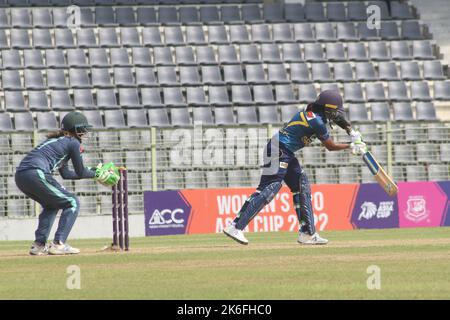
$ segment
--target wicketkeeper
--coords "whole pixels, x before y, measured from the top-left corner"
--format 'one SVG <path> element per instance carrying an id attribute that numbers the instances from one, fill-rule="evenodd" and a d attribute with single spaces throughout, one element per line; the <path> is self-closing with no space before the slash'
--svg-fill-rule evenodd
<path id="1" fill-rule="evenodd" d="M 17 168 L 15 176 L 16 185 L 26 195 L 40 204 L 43 209 L 39 217 L 39 223 L 35 235 L 35 240 L 32 245 L 29 254 L 34 255 L 52 254 L 57 255 L 80 253 L 79 249 L 69 246 L 66 241 L 79 212 L 80 203 L 78 197 L 68 191 L 53 178 L 52 173 L 57 169 L 62 177 L 69 180 L 84 179 L 93 179 L 106 186 L 113 186 L 119 181 L 120 177 L 117 170 L 112 163 L 105 165 L 100 164 L 95 168 L 84 167 L 82 156 L 83 149 L 81 145 L 83 140 L 88 137 L 88 130 L 92 127 L 81 112 L 70 112 L 63 118 L 61 129 L 55 132 L 49 133 L 46 140 L 26 155 Z M 48 247 L 47 242 L 53 223 L 60 208 L 62 211 L 53 242 Z M 69 159 L 73 164 L 74 172 L 67 167 Z"/>
<path id="2" fill-rule="evenodd" d="M 318 138 L 329 151 L 336 151 L 351 148 L 354 155 L 361 155 L 367 151 L 366 145 L 362 140 L 361 134 L 357 131 L 353 130 L 345 118 L 342 98 L 338 91 L 324 90 L 315 101 L 307 106 L 306 110 L 296 113 L 293 117 L 278 133 L 274 135 L 268 143 L 265 150 L 265 160 L 259 185 L 256 191 L 247 199 L 234 221 L 223 230 L 226 235 L 242 244 L 249 244 L 245 237 L 243 231 L 250 222 L 275 196 L 279 191 L 284 181 L 292 192 L 294 206 L 300 225 L 298 242 L 302 244 L 325 244 L 329 241 L 321 237 L 316 231 L 312 206 L 310 185 L 306 174 L 293 153 L 310 144 L 314 138 Z M 351 144 L 343 143 L 335 143 L 331 137 L 326 125 L 334 123 L 346 131 L 351 136 Z"/>

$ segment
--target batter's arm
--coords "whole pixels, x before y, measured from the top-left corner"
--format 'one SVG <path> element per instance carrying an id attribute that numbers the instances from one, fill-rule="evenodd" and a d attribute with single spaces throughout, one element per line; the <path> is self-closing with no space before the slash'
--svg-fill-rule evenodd
<path id="1" fill-rule="evenodd" d="M 350 144 L 335 143 L 331 137 L 330 137 L 327 139 L 322 141 L 322 143 L 326 148 L 329 151 L 336 151 L 348 149 L 350 148 Z"/>

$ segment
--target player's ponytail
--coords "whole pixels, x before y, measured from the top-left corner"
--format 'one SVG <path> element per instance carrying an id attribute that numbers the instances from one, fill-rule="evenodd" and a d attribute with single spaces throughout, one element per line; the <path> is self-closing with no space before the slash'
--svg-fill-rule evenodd
<path id="1" fill-rule="evenodd" d="M 62 130 L 56 130 L 58 131 L 53 131 L 48 133 L 46 136 L 49 139 L 59 138 L 63 136 L 69 136 L 70 134 L 69 132 Z"/>

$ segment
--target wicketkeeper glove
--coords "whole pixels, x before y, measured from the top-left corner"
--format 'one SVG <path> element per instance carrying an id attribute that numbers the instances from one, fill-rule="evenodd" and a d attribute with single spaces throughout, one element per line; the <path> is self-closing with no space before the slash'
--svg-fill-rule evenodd
<path id="1" fill-rule="evenodd" d="M 95 180 L 104 185 L 110 187 L 116 185 L 120 179 L 118 168 L 111 162 L 104 165 L 100 163 L 96 167 L 94 180 Z"/>
<path id="2" fill-rule="evenodd" d="M 359 156 L 365 154 L 367 151 L 367 146 L 364 142 L 360 141 L 362 142 L 355 142 L 350 144 L 352 153 L 353 155 L 357 155 Z"/>

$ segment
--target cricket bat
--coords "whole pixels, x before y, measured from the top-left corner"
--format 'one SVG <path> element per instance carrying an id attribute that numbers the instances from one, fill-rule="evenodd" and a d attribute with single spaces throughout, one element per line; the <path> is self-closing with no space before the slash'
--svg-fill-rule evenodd
<path id="1" fill-rule="evenodd" d="M 373 156 L 369 150 L 363 155 L 363 159 L 366 164 L 373 175 L 374 175 L 375 179 L 379 184 L 385 191 L 389 196 L 395 196 L 398 191 L 398 187 L 391 177 L 384 170 Z"/>

